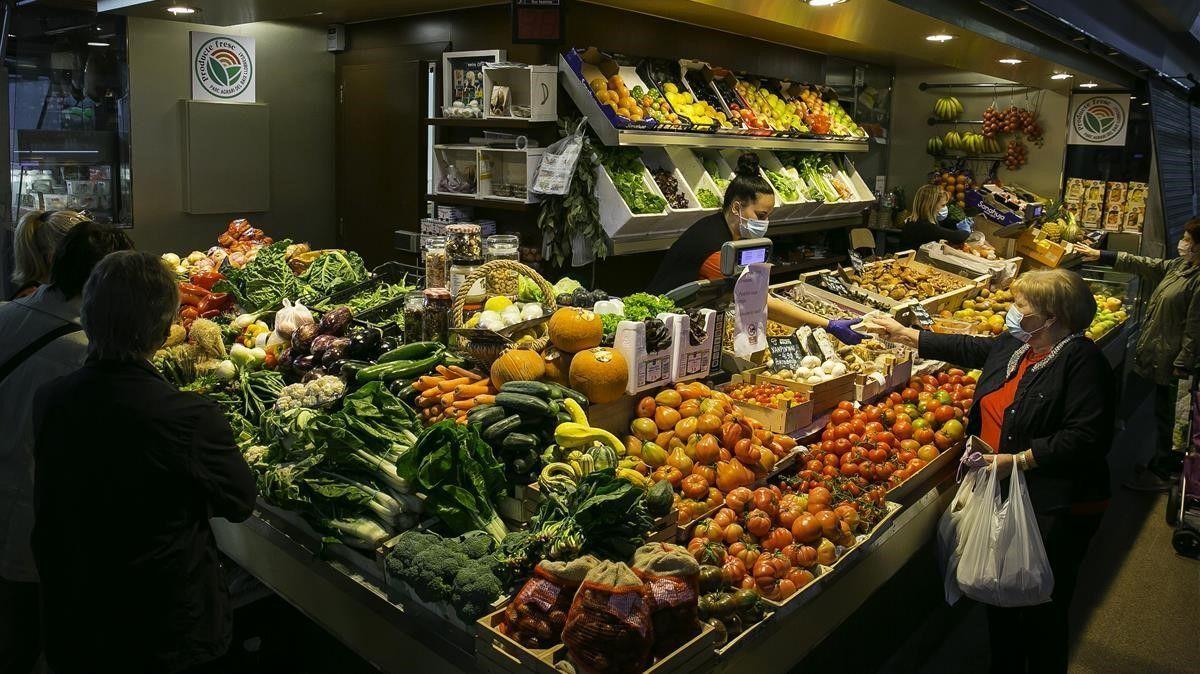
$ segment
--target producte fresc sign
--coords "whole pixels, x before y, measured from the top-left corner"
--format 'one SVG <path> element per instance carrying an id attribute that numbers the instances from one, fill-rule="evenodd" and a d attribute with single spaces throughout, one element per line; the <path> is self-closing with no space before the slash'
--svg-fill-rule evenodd
<path id="1" fill-rule="evenodd" d="M 191 45 L 191 93 L 193 99 L 236 102 L 255 102 L 255 38 L 249 37 L 206 33 L 192 31 L 190 35 Z"/>
<path id="2" fill-rule="evenodd" d="M 1098 94 L 1096 95 L 1076 95 L 1072 97 L 1069 122 L 1068 145 L 1096 145 L 1121 146 L 1125 144 L 1128 122 L 1129 94 Z"/>

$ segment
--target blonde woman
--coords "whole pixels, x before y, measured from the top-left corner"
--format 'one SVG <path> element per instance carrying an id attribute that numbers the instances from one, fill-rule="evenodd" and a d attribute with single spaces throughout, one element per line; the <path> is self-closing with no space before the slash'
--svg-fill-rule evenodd
<path id="1" fill-rule="evenodd" d="M 88 218 L 76 212 L 75 211 L 31 211 L 21 218 L 16 228 L 14 240 L 14 271 L 12 279 L 18 290 L 12 299 L 28 296 L 49 281 L 54 252 L 59 243 L 74 226 Z"/>
<path id="2" fill-rule="evenodd" d="M 947 226 L 949 195 L 940 186 L 928 184 L 919 188 L 914 196 L 910 216 L 903 224 L 900 237 L 903 247 L 914 249 L 928 242 L 943 240 L 953 243 L 964 243 L 971 234 L 970 219 L 965 219 L 953 227 Z"/>
<path id="3" fill-rule="evenodd" d="M 943 334 L 903 327 L 891 317 L 865 319 L 864 329 L 918 349 L 919 355 L 982 371 L 966 421 L 966 433 L 979 436 L 998 452 L 984 458 L 1005 476 L 1014 464 L 1024 472 L 1055 580 L 1051 603 L 1019 608 L 988 607 L 993 672 L 1067 672 L 1068 609 L 1080 566 L 1108 501 L 1109 481 L 1106 457 L 1110 446 L 1115 404 L 1114 375 L 1098 346 L 1083 334 L 1097 311 L 1091 290 L 1079 275 L 1062 269 L 1027 272 L 1012 283 L 1013 304 L 1005 318 L 1007 332 L 995 337 Z"/>

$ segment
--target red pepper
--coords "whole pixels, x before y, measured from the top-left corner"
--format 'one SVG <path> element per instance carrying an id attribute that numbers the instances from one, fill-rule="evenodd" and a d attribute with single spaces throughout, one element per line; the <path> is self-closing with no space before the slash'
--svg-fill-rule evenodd
<path id="1" fill-rule="evenodd" d="M 199 316 L 199 312 L 195 306 L 186 306 L 181 309 L 179 316 L 180 315 L 181 320 L 189 322 Z"/>
<path id="2" fill-rule="evenodd" d="M 215 311 L 219 313 L 229 308 L 233 305 L 234 297 L 228 293 L 221 292 L 219 293 L 211 293 L 201 301 L 198 308 L 202 316 L 211 311 Z"/>
<path id="3" fill-rule="evenodd" d="M 193 274 L 190 279 L 192 284 L 210 291 L 217 282 L 225 278 L 223 275 L 215 271 L 207 271 Z"/>
<path id="4" fill-rule="evenodd" d="M 220 315 L 221 311 L 215 309 L 212 309 L 201 312 L 199 315 L 200 318 L 211 319 L 216 317 Z"/>

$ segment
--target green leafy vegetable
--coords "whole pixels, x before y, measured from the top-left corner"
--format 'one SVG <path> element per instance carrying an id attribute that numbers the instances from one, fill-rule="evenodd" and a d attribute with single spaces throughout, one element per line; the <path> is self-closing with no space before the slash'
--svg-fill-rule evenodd
<path id="1" fill-rule="evenodd" d="M 800 196 L 794 181 L 789 177 L 780 172 L 769 169 L 763 169 L 768 179 L 773 185 L 783 201 L 788 202 L 793 202 L 799 200 Z"/>
<path id="2" fill-rule="evenodd" d="M 301 289 L 299 300 L 306 304 L 341 289 L 362 281 L 368 277 L 368 272 L 361 258 L 357 253 L 340 250 L 329 250 L 317 257 L 298 279 Z"/>
<path id="3" fill-rule="evenodd" d="M 696 192 L 696 197 L 702 208 L 717 208 L 721 206 L 721 199 L 708 188 L 699 188 Z"/>
<path id="4" fill-rule="evenodd" d="M 582 553 L 593 554 L 603 558 L 628 560 L 636 548 L 645 542 L 645 534 L 653 523 L 647 510 L 644 490 L 616 477 L 614 467 L 594 471 L 585 476 L 574 490 L 564 497 L 551 494 L 543 504 L 534 520 L 534 532 L 551 534 L 550 556 L 557 559 L 570 558 Z"/>
<path id="5" fill-rule="evenodd" d="M 591 138 L 585 134 L 581 151 L 566 195 L 544 195 L 538 218 L 538 225 L 547 248 L 546 260 L 559 267 L 565 266 L 572 258 L 574 241 L 580 237 L 595 258 L 604 259 L 608 252 L 608 240 L 599 219 L 599 206 L 595 195 L 596 187 L 597 162 Z M 573 133 L 578 124 L 578 119 L 560 118 L 559 123 L 560 135 L 566 136 Z"/>
<path id="6" fill-rule="evenodd" d="M 664 212 L 666 208 L 666 200 L 652 192 L 647 186 L 644 176 L 645 167 L 641 160 L 640 150 L 633 148 L 605 148 L 600 160 L 613 181 L 618 192 L 634 214 L 655 214 Z"/>
<path id="7" fill-rule="evenodd" d="M 228 267 L 221 270 L 227 277 L 214 284 L 213 292 L 231 292 L 241 307 L 251 313 L 271 308 L 281 303 L 284 298 L 296 297 L 300 289 L 297 279 L 285 258 L 285 254 L 292 241 L 285 239 L 259 249 L 254 259 L 241 268 Z"/>

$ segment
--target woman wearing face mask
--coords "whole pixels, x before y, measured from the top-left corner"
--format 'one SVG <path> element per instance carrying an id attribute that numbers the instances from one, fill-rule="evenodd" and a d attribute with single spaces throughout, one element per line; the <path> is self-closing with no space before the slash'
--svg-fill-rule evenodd
<path id="1" fill-rule="evenodd" d="M 726 189 L 722 211 L 700 219 L 683 233 L 669 249 L 648 288 L 649 292 L 661 294 L 699 279 L 718 277 L 720 248 L 729 241 L 767 237 L 769 217 L 774 208 L 774 190 L 761 173 L 757 156 L 748 152 L 739 158 L 735 175 Z M 838 339 L 848 344 L 857 344 L 864 338 L 851 328 L 859 319 L 850 319 L 830 321 L 785 302 L 768 297 L 768 315 L 771 320 L 793 327 L 804 325 L 825 328 Z"/>
<path id="2" fill-rule="evenodd" d="M 911 214 L 902 227 L 900 236 L 902 244 L 905 248 L 915 249 L 928 242 L 943 240 L 953 243 L 964 243 L 971 234 L 970 220 L 966 219 L 953 226 L 948 221 L 949 194 L 937 185 L 928 184 L 919 188 L 913 198 Z"/>
<path id="3" fill-rule="evenodd" d="M 937 333 L 904 327 L 890 317 L 867 318 L 864 329 L 918 349 L 918 355 L 982 370 L 967 418 L 966 432 L 980 437 L 998 452 L 984 459 L 1003 475 L 1008 475 L 1014 463 L 1024 473 L 1055 581 L 1051 602 L 1037 606 L 1014 608 L 988 607 L 993 672 L 1067 671 L 1068 609 L 1080 566 L 1107 503 L 1109 479 L 1106 458 L 1110 446 L 1115 405 L 1114 375 L 1096 343 L 1082 335 L 1096 314 L 1096 303 L 1088 285 L 1074 272 L 1056 269 L 1026 272 L 1012 284 L 1013 304 L 1006 317 L 1007 332 L 996 338 Z"/>
<path id="4" fill-rule="evenodd" d="M 1133 364 L 1135 372 L 1155 385 L 1156 448 L 1153 458 L 1125 487 L 1140 491 L 1166 491 L 1178 476 L 1182 466 L 1182 454 L 1172 451 L 1178 381 L 1197 374 L 1200 369 L 1200 218 L 1193 218 L 1184 225 L 1184 231 L 1177 248 L 1179 257 L 1167 260 L 1133 255 L 1124 252 L 1102 251 L 1076 243 L 1075 248 L 1087 260 L 1113 266 L 1117 270 L 1136 274 L 1152 285 L 1153 291 L 1146 304 L 1141 330 L 1134 353 Z"/>

